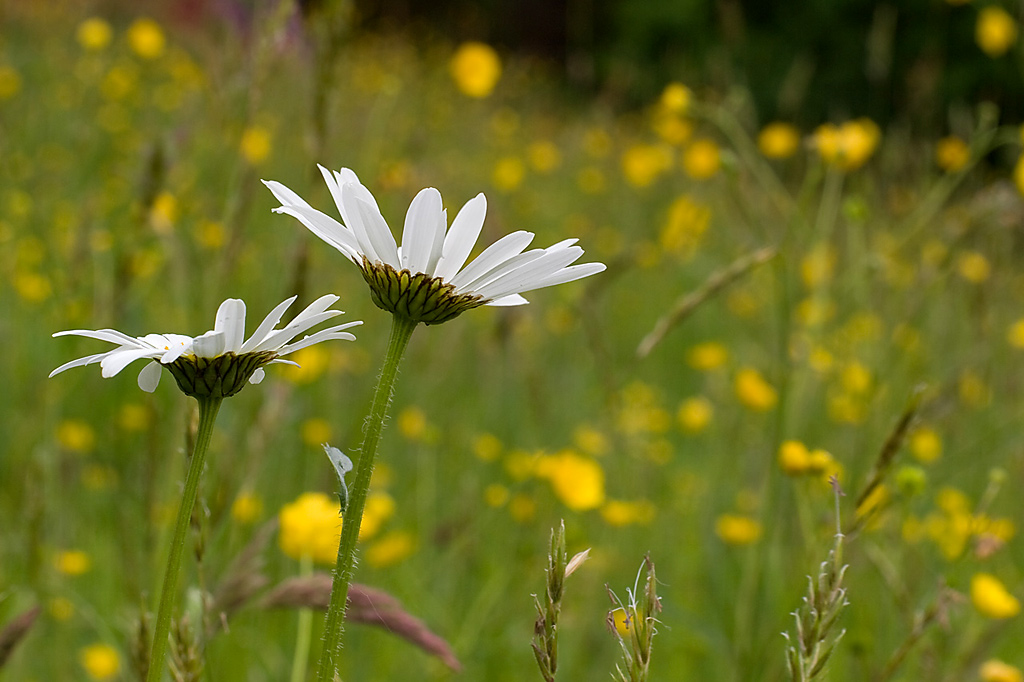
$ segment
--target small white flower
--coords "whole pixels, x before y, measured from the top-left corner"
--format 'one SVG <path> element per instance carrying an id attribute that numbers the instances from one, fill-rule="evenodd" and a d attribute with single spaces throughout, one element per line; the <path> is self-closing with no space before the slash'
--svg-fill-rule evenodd
<path id="1" fill-rule="evenodd" d="M 343 223 L 313 208 L 297 194 L 277 181 L 263 181 L 282 205 L 275 212 L 291 215 L 361 268 L 379 307 L 432 324 L 445 321 L 469 308 L 481 305 L 503 306 L 527 304 L 521 293 L 575 280 L 603 271 L 606 267 L 600 263 L 574 264 L 584 253 L 573 238 L 543 249 L 526 250 L 535 234 L 521 230 L 502 237 L 466 266 L 467 260 L 481 232 L 486 212 L 486 199 L 482 193 L 465 203 L 449 228 L 440 193 L 432 187 L 421 190 L 413 200 L 406 215 L 401 246 L 397 244 L 373 196 L 349 168 L 334 173 L 320 166 Z M 415 300 L 415 292 L 407 295 L 413 306 L 396 303 L 398 296 L 407 294 L 410 279 L 417 280 L 422 286 L 433 280 L 428 297 L 439 297 L 447 307 L 439 317 L 428 301 L 426 306 Z M 404 282 L 395 276 L 403 272 L 410 273 Z"/>
<path id="2" fill-rule="evenodd" d="M 281 329 L 275 329 L 285 310 L 298 298 L 294 296 L 275 307 L 265 318 L 248 340 L 243 341 L 245 322 L 245 303 L 238 299 L 227 299 L 219 306 L 214 329 L 196 337 L 173 334 L 151 334 L 141 337 L 131 337 L 113 329 L 93 330 L 73 330 L 57 332 L 54 337 L 71 335 L 87 337 L 118 344 L 116 349 L 70 361 L 52 371 L 50 377 L 71 368 L 100 362 L 102 377 L 113 377 L 134 360 L 151 359 L 139 374 L 138 384 L 144 391 L 153 392 L 159 383 L 162 366 L 168 366 L 186 393 L 193 394 L 182 383 L 181 371 L 195 379 L 195 368 L 215 367 L 206 379 L 227 380 L 226 385 L 216 387 L 226 396 L 238 391 L 246 380 L 256 385 L 264 376 L 263 365 L 280 362 L 295 364 L 279 357 L 320 342 L 335 339 L 355 340 L 354 335 L 343 330 L 362 324 L 358 321 L 330 327 L 291 343 L 296 336 L 343 312 L 329 309 L 339 298 L 334 295 L 326 295 L 316 300 Z M 214 366 L 211 360 L 225 359 Z"/>

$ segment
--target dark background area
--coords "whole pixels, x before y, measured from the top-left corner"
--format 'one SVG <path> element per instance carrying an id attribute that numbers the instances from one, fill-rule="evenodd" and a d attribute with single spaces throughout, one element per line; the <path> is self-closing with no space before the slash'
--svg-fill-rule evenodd
<path id="1" fill-rule="evenodd" d="M 648 103 L 668 81 L 680 80 L 696 88 L 722 92 L 738 85 L 749 89 L 761 121 L 781 118 L 806 126 L 826 120 L 862 116 L 884 123 L 898 120 L 930 132 L 945 129 L 950 108 L 988 100 L 999 105 L 1005 121 L 1021 120 L 1024 98 L 1016 48 L 995 60 L 981 52 L 973 36 L 980 4 L 951 5 L 940 0 L 906 0 L 886 4 L 862 0 L 804 0 L 800 2 L 761 2 L 749 0 L 442 0 L 427 3 L 415 0 L 355 0 L 356 29 L 426 31 L 454 41 L 479 38 L 510 52 L 538 56 L 557 63 L 570 87 L 599 92 L 625 108 Z M 1018 8 L 1006 6 L 1012 16 Z"/>

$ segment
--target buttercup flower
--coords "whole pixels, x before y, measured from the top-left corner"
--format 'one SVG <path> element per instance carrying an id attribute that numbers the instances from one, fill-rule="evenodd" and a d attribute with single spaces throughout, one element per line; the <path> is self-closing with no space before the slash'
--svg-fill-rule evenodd
<path id="1" fill-rule="evenodd" d="M 579 279 L 605 270 L 603 263 L 572 264 L 584 254 L 573 238 L 547 248 L 525 251 L 535 234 L 520 230 L 497 240 L 468 265 L 464 265 L 482 230 L 487 201 L 482 193 L 465 203 L 449 228 L 440 193 L 432 187 L 420 191 L 413 200 L 405 218 L 402 245 L 398 246 L 371 193 L 349 168 L 334 173 L 320 165 L 320 169 L 342 217 L 343 223 L 317 210 L 280 182 L 263 181 L 281 203 L 275 212 L 291 215 L 361 268 L 376 306 L 417 323 L 436 324 L 452 319 L 463 312 L 482 305 L 503 306 L 527 304 L 521 293 Z"/>
<path id="2" fill-rule="evenodd" d="M 279 357 L 320 342 L 333 339 L 354 340 L 355 336 L 343 330 L 362 324 L 357 321 L 327 328 L 291 343 L 295 336 L 343 312 L 327 309 L 339 299 L 334 295 L 326 295 L 316 300 L 281 329 L 275 329 L 285 310 L 296 300 L 294 296 L 281 303 L 271 311 L 248 340 L 243 341 L 245 322 L 245 303 L 238 299 L 227 299 L 219 306 L 214 329 L 194 338 L 178 334 L 151 334 L 141 337 L 131 337 L 113 329 L 64 331 L 55 333 L 54 337 L 71 335 L 87 337 L 118 344 L 113 350 L 73 360 L 53 370 L 50 377 L 74 367 L 100 362 L 102 377 L 113 377 L 132 362 L 141 359 L 151 359 L 139 374 L 138 384 L 144 391 L 153 392 L 159 383 L 162 366 L 167 366 L 184 393 L 193 396 L 227 397 L 236 393 L 247 383 L 259 383 L 264 377 L 264 365 L 288 361 Z"/>

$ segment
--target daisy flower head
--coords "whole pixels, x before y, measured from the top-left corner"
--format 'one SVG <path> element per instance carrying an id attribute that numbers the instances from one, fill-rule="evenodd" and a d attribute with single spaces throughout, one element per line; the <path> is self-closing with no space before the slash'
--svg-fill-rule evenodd
<path id="1" fill-rule="evenodd" d="M 310 206 L 303 198 L 279 182 L 263 181 L 282 205 L 273 211 L 293 216 L 318 237 L 339 251 L 360 268 L 376 305 L 387 311 L 427 325 L 443 323 L 470 309 L 484 305 L 510 306 L 528 303 L 521 293 L 579 279 L 605 270 L 603 263 L 574 264 L 584 253 L 573 238 L 546 248 L 526 250 L 535 234 L 525 231 L 509 233 L 482 251 L 470 264 L 465 264 L 482 230 L 486 209 L 486 199 L 482 193 L 467 201 L 449 226 L 439 191 L 433 188 L 422 189 L 412 201 L 405 218 L 402 245 L 398 245 L 372 194 L 349 168 L 334 172 L 319 166 L 341 216 L 342 222 Z"/>
<path id="2" fill-rule="evenodd" d="M 52 336 L 81 336 L 118 344 L 116 349 L 70 361 L 52 371 L 50 377 L 74 367 L 99 363 L 104 378 L 114 376 L 132 362 L 142 359 L 150 360 L 138 375 L 138 384 L 143 391 L 154 392 L 159 382 L 162 368 L 167 367 L 183 392 L 191 396 L 221 398 L 233 395 L 242 389 L 246 383 L 259 383 L 265 375 L 263 366 L 274 363 L 296 364 L 280 357 L 320 342 L 335 339 L 355 340 L 355 336 L 344 330 L 362 324 L 359 320 L 326 328 L 293 342 L 294 337 L 343 312 L 329 309 L 339 298 L 334 295 L 326 295 L 316 300 L 280 329 L 276 328 L 284 313 L 297 297 L 287 299 L 272 310 L 247 340 L 243 340 L 245 325 L 245 303 L 238 299 L 227 299 L 219 306 L 214 329 L 196 337 L 177 334 L 150 334 L 140 337 L 132 337 L 113 329 L 60 331 Z"/>

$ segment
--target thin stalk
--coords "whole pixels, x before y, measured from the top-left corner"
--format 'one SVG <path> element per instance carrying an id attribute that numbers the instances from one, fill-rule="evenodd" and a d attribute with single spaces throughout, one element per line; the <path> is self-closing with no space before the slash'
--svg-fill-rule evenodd
<path id="1" fill-rule="evenodd" d="M 354 470 L 355 478 L 349 489 L 349 500 L 344 515 L 341 537 L 323 638 L 324 643 L 319 662 L 317 682 L 332 682 L 336 671 L 348 590 L 354 567 L 355 550 L 379 439 L 385 423 L 399 364 L 417 323 L 400 315 L 393 315 L 390 335 L 384 361 L 365 426 L 363 441 Z"/>
<path id="2" fill-rule="evenodd" d="M 291 673 L 290 682 L 305 682 L 311 641 L 313 610 L 307 606 L 299 609 L 296 643 Z M 300 576 L 305 579 L 309 578 L 313 572 L 312 557 L 305 553 L 300 560 Z"/>
<path id="3" fill-rule="evenodd" d="M 206 455 L 222 398 L 197 398 L 199 405 L 199 422 L 196 439 L 185 482 L 185 486 L 179 508 L 168 560 L 168 565 L 162 587 L 147 677 L 147 682 L 158 682 L 162 679 L 172 613 L 176 596 L 181 562 L 192 511 L 195 504 Z"/>

